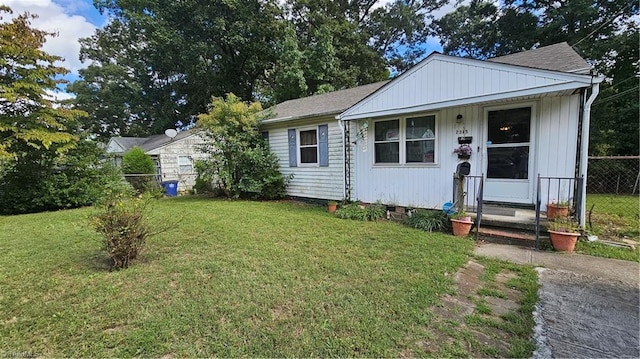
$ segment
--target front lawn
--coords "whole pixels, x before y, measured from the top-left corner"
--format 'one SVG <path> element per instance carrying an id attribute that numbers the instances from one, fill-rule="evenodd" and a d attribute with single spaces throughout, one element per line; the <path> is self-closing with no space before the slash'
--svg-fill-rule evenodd
<path id="1" fill-rule="evenodd" d="M 127 270 L 109 272 L 97 235 L 86 225 L 93 208 L 0 218 L 0 353 L 6 356 L 16 353 L 29 353 L 49 357 L 124 357 L 241 356 L 282 357 L 339 356 L 394 357 L 410 352 L 418 356 L 427 354 L 421 344 L 429 334 L 433 308 L 445 294 L 454 292 L 454 273 L 468 261 L 474 242 L 438 233 L 430 234 L 385 221 L 372 223 L 336 219 L 325 213 L 324 208 L 289 203 L 226 201 L 191 198 L 160 200 L 154 205 L 159 213 L 181 218 L 179 225 L 172 231 L 151 239 L 141 259 Z"/>

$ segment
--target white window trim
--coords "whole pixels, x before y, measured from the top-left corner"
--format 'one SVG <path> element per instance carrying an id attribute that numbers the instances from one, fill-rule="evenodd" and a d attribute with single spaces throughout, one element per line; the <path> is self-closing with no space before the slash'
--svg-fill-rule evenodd
<path id="1" fill-rule="evenodd" d="M 177 166 L 178 174 L 193 174 L 194 172 L 194 164 L 192 159 L 191 156 L 183 155 L 178 155 L 177 158 Z M 182 172 L 181 170 L 181 166 L 180 159 L 182 158 L 187 158 L 191 167 L 191 172 Z"/>
<path id="2" fill-rule="evenodd" d="M 438 113 L 431 112 L 427 113 L 410 114 L 402 116 L 396 116 L 377 119 L 373 121 L 373 128 L 368 131 L 372 145 L 373 151 L 371 151 L 371 162 L 374 167 L 440 167 L 439 158 L 439 118 Z M 406 162 L 406 146 L 407 140 L 406 136 L 407 130 L 406 124 L 408 118 L 425 117 L 428 116 L 434 116 L 434 122 L 435 126 L 434 131 L 435 138 L 433 139 L 434 143 L 434 163 L 414 162 Z M 390 143 L 393 142 L 399 142 L 399 163 L 376 163 L 375 152 L 375 147 L 376 143 Z M 399 120 L 399 141 L 375 141 L 375 126 L 377 122 L 391 121 L 392 120 Z"/>
<path id="3" fill-rule="evenodd" d="M 306 127 L 296 128 L 296 141 L 297 161 L 298 167 L 319 167 L 320 158 L 319 147 L 319 126 L 308 126 Z M 316 163 L 302 163 L 301 148 L 307 148 L 316 147 Z M 300 132 L 316 130 L 316 145 L 308 145 L 302 146 Z"/>

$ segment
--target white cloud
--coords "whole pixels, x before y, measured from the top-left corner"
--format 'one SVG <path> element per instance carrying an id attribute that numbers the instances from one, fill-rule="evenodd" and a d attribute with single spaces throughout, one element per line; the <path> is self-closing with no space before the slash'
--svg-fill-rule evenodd
<path id="1" fill-rule="evenodd" d="M 42 49 L 51 54 L 63 57 L 66 60 L 60 64 L 74 73 L 83 66 L 79 59 L 80 44 L 78 42 L 79 38 L 91 36 L 97 27 L 92 24 L 84 17 L 77 15 L 68 15 L 77 11 L 86 8 L 86 4 L 79 0 L 62 0 L 64 7 L 50 0 L 0 0 L 0 4 L 6 5 L 12 8 L 14 15 L 21 14 L 27 11 L 32 14 L 37 14 L 39 17 L 32 22 L 33 27 L 50 32 L 55 32 L 59 35 L 55 37 L 49 37 Z"/>

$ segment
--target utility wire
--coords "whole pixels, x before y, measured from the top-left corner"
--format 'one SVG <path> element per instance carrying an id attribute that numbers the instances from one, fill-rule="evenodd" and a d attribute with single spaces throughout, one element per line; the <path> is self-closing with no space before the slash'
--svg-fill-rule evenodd
<path id="1" fill-rule="evenodd" d="M 629 89 L 626 90 L 622 92 L 605 98 L 601 100 L 595 102 L 593 105 L 595 105 L 610 101 L 625 95 L 628 93 L 635 91 L 639 89 L 640 89 L 640 86 L 636 86 L 636 87 Z"/>
<path id="2" fill-rule="evenodd" d="M 588 38 L 596 32 L 611 22 L 616 19 L 630 7 L 630 5 L 636 2 L 634 1 L 629 3 L 620 11 L 613 17 L 610 19 L 606 21 L 597 28 L 581 39 L 572 45 L 570 46 L 576 46 L 584 40 Z"/>

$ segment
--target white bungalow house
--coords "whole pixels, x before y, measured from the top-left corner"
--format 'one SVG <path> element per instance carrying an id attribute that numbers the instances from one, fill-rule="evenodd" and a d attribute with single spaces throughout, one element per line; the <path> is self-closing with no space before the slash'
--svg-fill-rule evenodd
<path id="1" fill-rule="evenodd" d="M 159 181 L 178 181 L 178 192 L 184 192 L 190 190 L 195 183 L 196 174 L 193 166 L 195 160 L 206 157 L 207 156 L 199 151 L 199 146 L 206 141 L 198 133 L 191 130 L 180 131 L 174 138 L 163 135 L 154 135 L 146 138 L 132 137 L 112 137 L 109 141 L 106 148 L 106 152 L 112 156 L 115 164 L 120 165 L 124 153 L 136 146 L 142 148 L 146 153 L 152 157 L 156 165 L 156 173 L 159 177 Z"/>
<path id="2" fill-rule="evenodd" d="M 453 175 L 459 162 L 454 150 L 465 142 L 471 149 L 471 175 L 484 177 L 484 200 L 510 205 L 534 205 L 538 176 L 570 178 L 586 176 L 590 107 L 597 95 L 601 78 L 590 74 L 590 66 L 566 42 L 484 61 L 450 56 L 434 53 L 390 82 L 370 85 L 333 93 L 332 102 L 347 98 L 347 94 L 357 93 L 364 97 L 353 104 L 343 103 L 344 110 L 332 119 L 328 94 L 284 102 L 274 108 L 276 117 L 263 123 L 263 128 L 268 131 L 271 147 L 279 157 L 282 171 L 295 176 L 289 190 L 289 195 L 325 199 L 350 199 L 416 208 L 441 208 L 443 203 L 452 200 Z M 586 181 L 572 192 L 584 198 Z M 562 192 L 560 188 L 546 188 L 547 193 Z M 580 212 L 584 223 L 584 200 Z M 327 129 L 328 140 L 322 137 Z"/>

